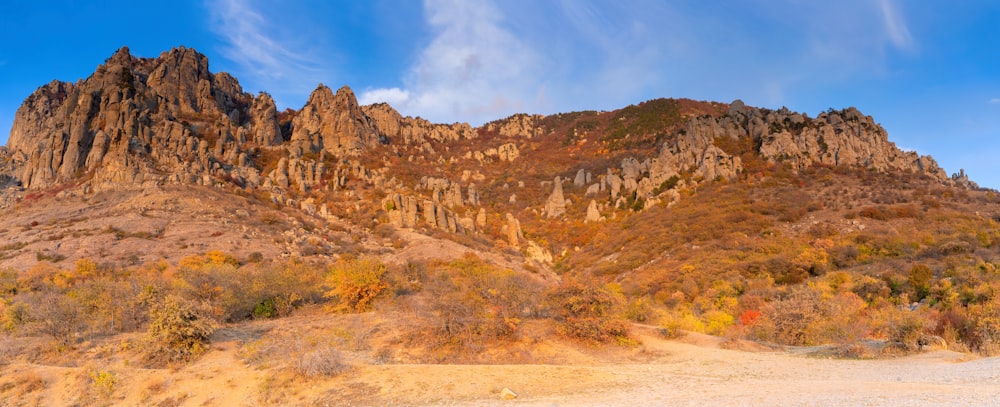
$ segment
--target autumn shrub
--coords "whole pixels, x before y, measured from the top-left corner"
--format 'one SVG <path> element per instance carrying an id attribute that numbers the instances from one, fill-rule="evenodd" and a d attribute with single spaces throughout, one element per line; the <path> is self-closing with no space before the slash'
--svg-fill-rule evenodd
<path id="1" fill-rule="evenodd" d="M 876 300 L 889 298 L 891 291 L 885 281 L 870 276 L 862 275 L 860 276 L 852 277 L 851 285 L 848 288 L 857 296 L 869 303 L 875 302 Z"/>
<path id="2" fill-rule="evenodd" d="M 931 280 L 933 279 L 934 275 L 933 271 L 925 264 L 917 264 L 910 268 L 908 282 L 915 295 L 914 300 L 921 300 L 929 294 L 931 286 Z"/>
<path id="3" fill-rule="evenodd" d="M 150 291 L 154 287 L 144 284 L 139 278 L 113 278 L 106 275 L 82 282 L 74 287 L 70 293 L 79 303 L 86 316 L 86 323 L 92 332 L 96 334 L 113 334 L 138 330 L 146 321 L 151 300 Z"/>
<path id="4" fill-rule="evenodd" d="M 967 340 L 972 347 L 983 354 L 990 356 L 1000 355 L 1000 296 L 988 302 L 971 306 L 968 309 L 969 326 L 970 330 Z"/>
<path id="5" fill-rule="evenodd" d="M 629 301 L 626 307 L 625 316 L 629 320 L 642 323 L 649 321 L 651 319 L 653 311 L 649 304 L 649 301 L 645 298 L 639 298 Z"/>
<path id="6" fill-rule="evenodd" d="M 386 266 L 374 258 L 351 259 L 341 260 L 331 266 L 324 283 L 330 289 L 323 295 L 336 301 L 335 309 L 342 312 L 362 312 L 370 310 L 375 300 L 390 287 L 385 278 L 386 272 Z"/>
<path id="7" fill-rule="evenodd" d="M 622 298 L 606 287 L 592 281 L 586 282 L 580 280 L 566 279 L 549 291 L 546 297 L 549 312 L 559 325 L 559 332 L 566 336 L 587 341 L 602 342 L 616 341 L 620 343 L 634 342 L 630 335 L 628 323 L 620 317 L 622 302 Z"/>
<path id="8" fill-rule="evenodd" d="M 781 297 L 768 303 L 761 311 L 763 316 L 751 330 L 750 335 L 756 339 L 766 340 L 791 345 L 807 345 L 817 343 L 820 339 L 813 328 L 815 323 L 822 317 L 821 300 L 819 293 L 814 290 L 805 287 L 795 286 Z"/>
<path id="9" fill-rule="evenodd" d="M 315 303 L 322 300 L 324 291 L 322 286 L 325 270 L 319 265 L 293 260 L 285 262 L 260 264 L 246 270 L 247 278 L 251 279 L 251 285 L 252 299 L 255 303 L 252 313 L 253 318 L 260 318 L 281 317 L 289 315 L 294 309 L 304 304 Z"/>
<path id="10" fill-rule="evenodd" d="M 227 263 L 202 262 L 196 263 L 188 262 L 182 259 L 181 264 L 178 268 L 175 289 L 179 295 L 191 301 L 204 305 L 214 318 L 227 321 L 239 320 L 248 317 L 256 302 L 251 293 L 251 282 L 235 265 Z"/>
<path id="11" fill-rule="evenodd" d="M 88 372 L 92 390 L 99 396 L 105 399 L 110 398 L 113 394 L 119 381 L 117 375 L 113 372 L 109 370 L 105 370 L 95 369 Z"/>
<path id="12" fill-rule="evenodd" d="M 26 321 L 33 331 L 50 337 L 55 340 L 60 347 L 68 346 L 74 343 L 78 334 L 82 332 L 85 326 L 85 315 L 79 302 L 71 296 L 52 290 L 27 293 L 23 297 L 19 296 L 19 301 L 23 301 L 27 310 Z"/>
<path id="13" fill-rule="evenodd" d="M 210 312 L 190 301 L 175 295 L 168 295 L 150 309 L 149 324 L 144 344 L 146 360 L 155 365 L 169 364 L 186 362 L 200 355 L 207 350 L 209 337 L 215 330 L 218 323 L 210 316 Z"/>
<path id="14" fill-rule="evenodd" d="M 424 284 L 422 292 L 427 296 L 427 314 L 433 322 L 432 326 L 440 346 L 454 346 L 457 350 L 473 351 L 486 342 L 516 337 L 524 319 L 532 315 L 537 304 L 538 285 L 529 278 L 511 270 L 494 266 L 472 255 L 447 263 L 437 265 Z"/>
<path id="15" fill-rule="evenodd" d="M 237 356 L 249 365 L 261 368 L 273 368 L 286 369 L 299 376 L 306 378 L 311 378 L 327 376 L 335 376 L 349 370 L 350 366 L 346 361 L 342 353 L 333 345 L 336 340 L 333 336 L 321 335 L 293 328 L 289 330 L 273 331 L 256 340 L 242 343 L 237 350 Z"/>
<path id="16" fill-rule="evenodd" d="M 330 377 L 338 375 L 350 369 L 349 366 L 344 360 L 342 353 L 338 350 L 332 347 L 322 347 L 304 353 L 294 359 L 292 365 L 293 369 L 297 374 L 308 378 L 317 377 Z"/>
<path id="17" fill-rule="evenodd" d="M 720 336 L 726 333 L 727 329 L 735 323 L 735 318 L 730 314 L 726 312 L 718 310 L 711 310 L 702 315 L 705 322 L 705 333 L 712 335 Z"/>
<path id="18" fill-rule="evenodd" d="M 747 309 L 740 314 L 737 319 L 740 325 L 744 330 L 748 330 L 754 326 L 761 319 L 762 313 L 754 309 Z"/>
<path id="19" fill-rule="evenodd" d="M 322 297 L 322 283 L 324 271 L 322 267 L 293 260 L 277 263 L 265 262 L 239 267 L 235 263 L 235 258 L 222 254 L 216 254 L 213 260 L 210 252 L 205 256 L 196 256 L 189 260 L 182 260 L 176 274 L 177 279 L 175 288 L 182 297 L 207 305 L 215 318 L 225 321 L 237 321 L 249 318 L 267 318 L 287 315 L 301 304 L 319 301 Z"/>
<path id="20" fill-rule="evenodd" d="M 843 345 L 857 343 L 870 335 L 872 329 L 869 320 L 866 315 L 867 303 L 857 295 L 849 291 L 841 291 L 829 297 L 824 297 L 822 305 L 821 318 L 814 322 L 814 330 L 819 341 Z"/>

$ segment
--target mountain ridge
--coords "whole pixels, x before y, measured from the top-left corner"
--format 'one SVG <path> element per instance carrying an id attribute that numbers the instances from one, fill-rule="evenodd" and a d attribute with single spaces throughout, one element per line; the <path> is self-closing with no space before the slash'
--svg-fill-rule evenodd
<path id="1" fill-rule="evenodd" d="M 210 171 L 214 163 L 247 168 L 241 156 L 245 147 L 266 147 L 287 143 L 292 156 L 324 151 L 335 156 L 356 156 L 363 150 L 390 143 L 421 143 L 426 136 L 437 142 L 473 138 L 485 128 L 497 127 L 501 136 L 541 134 L 542 128 L 533 128 L 532 119 L 542 116 L 516 115 L 483 125 L 477 130 L 465 124 L 441 125 L 401 115 L 385 103 L 361 107 L 348 86 L 335 92 L 321 83 L 282 133 L 273 99 L 264 91 L 255 97 L 243 91 L 237 80 L 225 72 L 210 73 L 207 58 L 193 49 L 178 47 L 153 58 L 136 58 L 123 46 L 97 68 L 93 75 L 74 84 L 54 81 L 36 90 L 18 110 L 6 148 L 10 150 L 7 165 L 19 167 L 11 172 L 27 189 L 42 188 L 103 167 L 104 155 L 112 152 L 108 163 L 116 162 L 127 167 L 96 178 L 112 182 L 136 182 L 155 172 L 143 167 L 144 162 L 125 160 L 124 152 L 153 154 L 156 168 L 171 171 L 184 164 L 156 154 L 163 150 L 202 165 L 181 170 L 188 176 Z M 725 158 L 704 142 L 710 137 L 724 136 L 763 139 L 758 151 L 769 159 L 788 158 L 797 168 L 816 162 L 831 165 L 860 165 L 882 170 L 891 168 L 921 172 L 943 181 L 949 180 L 931 158 L 902 152 L 889 142 L 883 129 L 855 109 L 823 112 L 815 119 L 783 109 L 760 115 L 761 109 L 746 108 L 741 102 L 728 108 L 725 119 L 694 118 L 681 132 L 695 132 L 701 137 L 683 138 L 669 148 L 675 154 L 697 155 L 682 158 L 680 164 L 707 164 L 701 174 L 711 179 L 716 175 L 730 176 L 737 163 L 706 162 L 703 152 Z M 811 130 L 817 119 L 831 125 L 820 133 L 801 134 L 801 129 Z M 255 174 L 245 168 L 237 168 L 243 183 L 269 174 Z M 825 140 L 847 140 L 848 144 L 828 145 Z M 190 154 L 208 155 L 208 159 L 195 160 Z M 204 141 L 215 149 L 207 154 Z M 846 131 L 846 137 L 832 137 Z M 166 181 L 154 176 L 156 182 Z"/>
<path id="2" fill-rule="evenodd" d="M 785 109 L 750 108 L 738 100 L 728 104 L 680 99 L 655 99 L 609 112 L 586 111 L 547 115 L 517 114 L 473 127 L 465 123 L 439 124 L 401 114 L 386 103 L 361 106 L 349 86 L 334 90 L 320 83 L 301 109 L 278 112 L 273 99 L 264 91 L 255 96 L 244 92 L 237 79 L 224 72 L 211 73 L 208 58 L 191 48 L 177 47 L 152 58 L 135 57 L 123 46 L 87 77 L 74 83 L 52 81 L 33 92 L 18 110 L 7 146 L 0 148 L 0 210 L 49 194 L 87 196 L 105 191 L 143 191 L 173 185 L 206 186 L 250 197 L 327 221 L 347 220 L 367 229 L 384 223 L 403 228 L 424 228 L 484 239 L 505 246 L 548 269 L 568 247 L 549 241 L 541 231 L 546 221 L 569 225 L 579 221 L 594 224 L 659 206 L 673 206 L 688 192 L 717 181 L 761 180 L 780 167 L 796 173 L 817 166 L 912 174 L 946 186 L 977 188 L 963 173 L 949 177 L 931 157 L 899 150 L 873 118 L 852 108 L 822 112 L 814 118 Z M 294 249 L 283 255 L 302 254 Z"/>

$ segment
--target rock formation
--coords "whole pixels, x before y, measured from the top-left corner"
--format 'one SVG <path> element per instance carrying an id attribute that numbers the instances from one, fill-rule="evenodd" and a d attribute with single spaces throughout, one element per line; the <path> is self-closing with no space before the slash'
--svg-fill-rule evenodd
<path id="1" fill-rule="evenodd" d="M 503 227 L 503 231 L 506 236 L 508 244 L 516 249 L 520 247 L 520 243 L 524 238 L 520 223 L 510 212 L 505 215 L 506 223 Z"/>
<path id="2" fill-rule="evenodd" d="M 398 143 L 419 145 L 428 142 L 445 142 L 476 138 L 477 134 L 467 123 L 457 123 L 449 125 L 435 124 L 421 118 L 404 117 L 389 105 L 384 103 L 361 107 L 363 112 L 386 141 L 393 141 Z"/>
<path id="3" fill-rule="evenodd" d="M 435 124 L 421 118 L 405 117 L 385 103 L 361 106 L 349 87 L 334 91 L 320 83 L 301 109 L 279 112 L 270 94 L 249 95 L 230 74 L 210 72 L 207 58 L 193 49 L 178 47 L 153 58 L 134 58 L 126 47 L 118 50 L 89 76 L 74 83 L 54 81 L 42 86 L 26 99 L 16 113 L 7 146 L 0 149 L 0 209 L 8 207 L 30 192 L 76 187 L 85 192 L 153 187 L 168 183 L 224 187 L 327 218 L 342 215 L 409 228 L 428 228 L 463 234 L 487 231 L 487 213 L 508 213 L 486 234 L 551 262 L 550 249 L 525 240 L 517 215 L 530 225 L 538 218 L 561 219 L 571 204 L 567 198 L 588 200 L 584 222 L 598 222 L 615 207 L 637 212 L 655 205 L 671 205 L 683 196 L 679 191 L 717 180 L 746 176 L 741 156 L 802 170 L 815 164 L 923 174 L 944 184 L 976 188 L 963 171 L 949 178 L 932 158 L 898 150 L 880 125 L 854 108 L 826 111 L 813 118 L 784 109 L 774 110 L 749 107 L 736 100 L 727 107 L 716 103 L 710 114 L 690 114 L 636 136 L 646 143 L 604 156 L 606 146 L 593 147 L 609 128 L 606 112 L 552 117 L 518 114 L 474 128 L 465 123 Z M 574 117 L 589 117 L 587 126 L 570 125 Z M 557 173 L 570 177 L 541 182 Z M 564 192 L 563 181 L 573 184 Z"/>
<path id="4" fill-rule="evenodd" d="M 358 155 L 367 148 L 376 146 L 380 141 L 380 135 L 376 132 L 374 124 L 362 111 L 351 89 L 345 86 L 334 93 L 329 88 L 321 84 L 313 91 L 304 107 L 299 111 L 292 122 L 291 146 L 303 153 L 324 151 L 337 157 Z"/>
<path id="5" fill-rule="evenodd" d="M 214 74 L 209 71 L 207 57 L 191 49 L 176 48 L 155 58 L 135 58 L 123 47 L 101 65 L 93 75 L 74 84 L 55 81 L 40 88 L 29 97 L 16 113 L 8 143 L 15 176 L 27 189 L 43 188 L 75 179 L 83 173 L 92 172 L 94 183 L 107 186 L 165 182 L 192 182 L 206 173 L 225 174 L 237 167 L 246 145 L 271 145 L 281 141 L 276 129 L 274 104 L 266 94 L 255 98 L 243 92 L 235 78 L 225 73 Z M 253 173 L 246 168 L 242 173 Z"/>
<path id="6" fill-rule="evenodd" d="M 561 178 L 557 176 L 554 180 L 554 188 L 545 205 L 544 212 L 546 217 L 551 218 L 555 218 L 561 216 L 566 213 L 566 201 L 564 197 Z"/>

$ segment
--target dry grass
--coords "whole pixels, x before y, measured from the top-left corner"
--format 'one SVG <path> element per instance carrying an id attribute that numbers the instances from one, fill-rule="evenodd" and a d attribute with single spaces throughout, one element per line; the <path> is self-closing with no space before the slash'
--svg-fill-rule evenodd
<path id="1" fill-rule="evenodd" d="M 30 405 L 31 400 L 36 400 L 40 392 L 46 389 L 47 383 L 43 378 L 33 371 L 18 370 L 9 374 L 4 374 L 4 380 L 0 380 L 0 394 L 4 399 L 13 400 L 19 400 L 24 404 L 14 404 L 17 405 Z"/>

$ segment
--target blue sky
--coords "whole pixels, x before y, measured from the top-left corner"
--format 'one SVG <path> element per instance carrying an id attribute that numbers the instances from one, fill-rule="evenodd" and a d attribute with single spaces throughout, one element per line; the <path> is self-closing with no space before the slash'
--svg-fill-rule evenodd
<path id="1" fill-rule="evenodd" d="M 231 72 L 248 92 L 271 92 L 280 107 L 300 108 L 317 84 L 352 86 L 362 102 L 387 101 L 403 113 L 441 122 L 467 121 L 474 125 L 517 112 L 550 113 L 587 109 L 609 110 L 663 96 L 728 102 L 738 98 L 751 105 L 773 108 L 787 107 L 813 116 L 828 108 L 857 107 L 880 122 L 899 147 L 933 155 L 950 174 L 962 168 L 984 187 L 1000 187 L 1000 1 L 943 2 L 884 0 L 848 0 L 836 2 L 792 0 L 705 1 L 465 0 L 389 1 L 247 1 L 225 0 L 154 2 L 68 1 L 4 2 L 0 7 L 0 143 L 5 143 L 15 110 L 34 89 L 52 80 L 76 81 L 87 76 L 118 48 L 126 44 L 136 56 L 152 57 L 181 44 L 208 55 L 211 70 Z"/>

